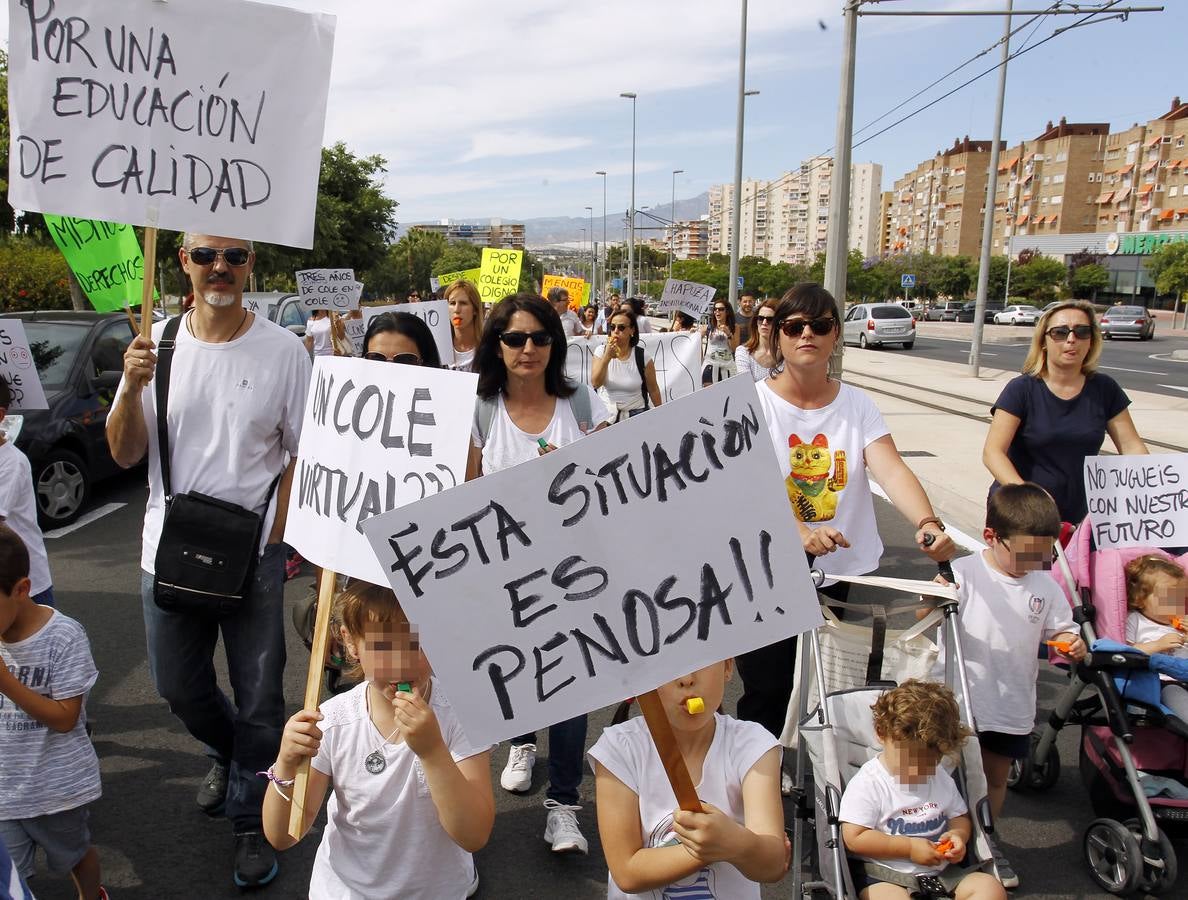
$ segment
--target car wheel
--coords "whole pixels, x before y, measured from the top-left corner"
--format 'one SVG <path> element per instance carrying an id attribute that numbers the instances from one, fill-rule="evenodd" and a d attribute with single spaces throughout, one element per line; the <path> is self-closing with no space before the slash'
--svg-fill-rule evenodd
<path id="1" fill-rule="evenodd" d="M 862 349 L 868 349 L 868 342 L 865 334 L 863 333 L 859 335 L 858 346 Z"/>
<path id="2" fill-rule="evenodd" d="M 1110 332 L 1103 330 L 1102 335 L 1103 340 L 1112 340 L 1112 335 Z"/>
<path id="3" fill-rule="evenodd" d="M 912 341 L 903 342 L 902 347 L 905 350 L 911 350 L 914 345 L 914 340 Z"/>
<path id="4" fill-rule="evenodd" d="M 44 527 L 54 528 L 69 524 L 77 519 L 89 496 L 91 484 L 89 470 L 84 460 L 72 451 L 62 448 L 54 448 L 40 461 L 34 474 L 35 493 L 39 520 Z"/>

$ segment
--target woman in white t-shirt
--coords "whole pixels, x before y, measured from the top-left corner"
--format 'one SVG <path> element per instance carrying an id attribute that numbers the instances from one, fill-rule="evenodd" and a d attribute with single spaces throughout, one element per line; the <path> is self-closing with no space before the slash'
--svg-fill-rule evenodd
<path id="1" fill-rule="evenodd" d="M 654 362 L 646 359 L 640 343 L 636 317 L 633 313 L 622 310 L 615 313 L 610 320 L 608 341 L 595 349 L 591 369 L 591 382 L 617 422 L 661 403 L 661 396 L 656 377 Z"/>
<path id="2" fill-rule="evenodd" d="M 456 280 L 446 288 L 444 295 L 450 311 L 455 359 L 453 368 L 460 371 L 476 372 L 474 361 L 483 327 L 483 308 L 480 296 L 474 285 L 464 280 Z"/>
<path id="3" fill-rule="evenodd" d="M 767 298 L 761 305 L 752 319 L 749 338 L 745 344 L 740 344 L 735 351 L 735 360 L 738 373 L 747 373 L 757 382 L 766 379 L 774 366 L 774 359 L 769 348 L 777 301 L 773 298 Z"/>
<path id="4" fill-rule="evenodd" d="M 306 323 L 305 342 L 306 348 L 316 357 L 333 355 L 333 349 L 331 329 L 332 327 L 331 316 L 328 310 L 322 309 L 315 309 Z"/>
<path id="5" fill-rule="evenodd" d="M 571 382 L 564 375 L 567 341 L 559 315 L 544 298 L 527 292 L 506 296 L 489 314 L 477 351 L 478 397 L 467 471 L 467 480 L 527 462 L 606 426 L 612 416 L 591 387 Z M 577 816 L 587 719 L 582 715 L 549 727 L 549 784 L 545 806 L 548 812 L 545 836 L 555 853 L 588 853 L 588 843 L 578 827 Z M 514 739 L 500 782 L 505 790 L 518 793 L 529 791 L 536 757 L 536 734 L 530 734 Z"/>
<path id="6" fill-rule="evenodd" d="M 903 462 L 878 409 L 867 395 L 829 375 L 829 360 L 840 338 L 840 314 L 834 297 L 818 284 L 804 283 L 791 288 L 779 302 L 767 345 L 775 365 L 771 376 L 757 384 L 759 399 L 785 478 L 784 486 L 799 523 L 800 537 L 809 559 L 829 555 L 822 567 L 831 574 L 858 575 L 877 569 L 883 549 L 876 523 L 870 477 L 877 481 L 903 516 L 915 526 L 917 546 L 936 562 L 949 559 L 955 551 L 916 476 Z M 740 718 L 759 721 L 778 735 L 782 730 L 791 693 L 795 638 L 740 656 L 738 663 L 745 689 L 738 707 Z M 845 583 L 829 585 L 824 592 L 835 599 L 845 600 Z"/>

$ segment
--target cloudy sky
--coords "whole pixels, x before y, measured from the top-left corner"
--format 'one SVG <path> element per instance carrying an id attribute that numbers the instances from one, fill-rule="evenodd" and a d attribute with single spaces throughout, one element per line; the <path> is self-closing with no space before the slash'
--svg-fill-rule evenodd
<path id="1" fill-rule="evenodd" d="M 677 168 L 676 196 L 691 197 L 732 178 L 738 68 L 739 4 L 736 0 L 512 0 L 498 5 L 485 0 L 282 0 L 283 5 L 336 14 L 337 32 L 325 140 L 343 140 L 356 154 L 380 154 L 388 160 L 387 191 L 400 202 L 400 222 L 476 217 L 586 216 L 584 206 L 602 209 L 601 169 L 609 172 L 607 206 L 612 215 L 628 206 L 631 165 L 631 104 L 619 92 L 637 92 L 637 206 L 667 203 Z M 1187 0 L 1123 0 L 1120 6 L 1166 5 L 1169 10 L 1081 28 L 1061 35 L 1011 63 L 1003 134 L 1009 142 L 1036 136 L 1049 120 L 1104 122 L 1123 127 L 1163 114 L 1176 93 L 1188 96 L 1181 51 L 1188 24 Z M 762 91 L 747 102 L 745 177 L 772 178 L 833 144 L 840 61 L 841 0 L 750 0 L 748 39 L 748 87 Z M 891 19 L 864 17 L 859 24 L 855 128 L 860 128 L 997 40 L 1003 31 L 1001 17 Z M 959 136 L 990 138 L 996 76 L 992 74 L 855 150 L 853 159 L 884 164 L 884 185 Z M 895 0 L 870 9 L 1002 9 L 1006 0 Z M 867 131 L 859 139 L 997 62 L 997 49 Z M 1011 46 L 1034 44 L 1077 17 L 1047 17 L 1024 28 Z M 1047 8 L 1051 0 L 1015 0 L 1016 9 Z"/>

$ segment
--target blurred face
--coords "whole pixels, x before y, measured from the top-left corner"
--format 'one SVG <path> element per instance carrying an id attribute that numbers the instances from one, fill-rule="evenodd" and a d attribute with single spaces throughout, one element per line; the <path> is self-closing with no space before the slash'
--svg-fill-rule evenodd
<path id="1" fill-rule="evenodd" d="M 1029 572 L 1051 569 L 1055 542 L 1052 537 L 1031 535 L 999 536 L 993 529 L 987 528 L 983 534 L 995 566 L 1002 572 L 1012 577 L 1020 577 Z"/>
<path id="2" fill-rule="evenodd" d="M 419 349 L 415 341 L 409 337 L 395 332 L 388 331 L 374 334 L 367 346 L 364 357 L 370 358 L 374 354 L 383 357 L 385 361 L 395 360 L 409 364 L 420 364 L 422 359 Z M 401 359 L 400 357 L 415 357 L 416 362 L 410 358 Z"/>
<path id="3" fill-rule="evenodd" d="M 0 592 L 0 636 L 11 627 L 19 612 L 21 597 L 27 597 L 32 584 L 27 577 L 16 582 L 11 593 Z"/>
<path id="4" fill-rule="evenodd" d="M 880 735 L 884 748 L 882 756 L 886 768 L 900 783 L 912 785 L 920 784 L 928 780 L 936 770 L 942 756 L 935 748 L 930 748 L 919 740 L 897 741 Z"/>
<path id="5" fill-rule="evenodd" d="M 568 310 L 569 304 L 569 298 L 567 292 L 562 292 L 561 296 L 559 296 L 557 300 L 551 301 L 552 306 L 555 309 L 559 316 L 564 316 Z"/>
<path id="6" fill-rule="evenodd" d="M 1092 325 L 1086 313 L 1078 309 L 1065 309 L 1058 312 L 1050 318 L 1045 337 L 1045 351 L 1048 365 L 1054 367 L 1080 369 L 1091 348 L 1091 337 L 1079 337 L 1076 332 L 1077 325 L 1083 327 Z M 1051 330 L 1055 328 L 1062 330 L 1054 336 Z M 1060 338 L 1065 329 L 1069 330 L 1066 337 Z"/>
<path id="7" fill-rule="evenodd" d="M 550 356 L 551 346 L 546 344 L 537 345 L 536 340 L 527 339 L 522 347 L 511 347 L 501 339 L 500 350 L 508 374 L 524 378 L 543 378 Z M 514 313 L 503 333 L 517 333 L 527 335 L 538 335 L 542 332 L 547 334 L 542 323 L 532 314 L 522 310 Z"/>
<path id="8" fill-rule="evenodd" d="M 661 686 L 657 690 L 666 713 L 675 730 L 687 732 L 699 731 L 713 721 L 713 716 L 722 701 L 726 683 L 731 679 L 733 671 L 733 659 L 712 664 Z M 699 713 L 689 711 L 688 700 L 695 697 L 702 699 L 704 710 Z"/>
<path id="9" fill-rule="evenodd" d="M 1172 616 L 1184 617 L 1188 610 L 1188 577 L 1176 577 L 1163 572 L 1156 572 L 1153 578 L 1153 589 L 1143 600 L 1142 610 L 1148 617 L 1159 621 L 1168 622 Z"/>
<path id="10" fill-rule="evenodd" d="M 195 297 L 214 307 L 223 308 L 242 304 L 242 294 L 256 258 L 246 242 L 238 239 L 196 234 L 191 236 L 191 247 L 180 249 L 179 254 L 183 268 L 191 282 Z M 225 254 L 226 250 L 231 252 L 232 262 L 240 262 L 236 265 L 229 264 Z"/>
<path id="11" fill-rule="evenodd" d="M 774 319 L 771 325 L 779 328 L 778 340 L 780 349 L 786 364 L 791 367 L 828 366 L 828 360 L 835 348 L 838 337 L 838 323 L 831 315 L 813 317 L 797 311 L 778 323 Z M 825 327 L 830 328 L 825 335 L 819 335 L 812 328 L 815 321 L 818 329 Z"/>
<path id="12" fill-rule="evenodd" d="M 457 289 L 448 297 L 447 301 L 453 326 L 457 330 L 469 328 L 474 323 L 474 309 L 465 293 Z"/>
<path id="13" fill-rule="evenodd" d="M 393 619 L 387 622 L 368 621 L 363 636 L 352 636 L 344 626 L 341 630 L 341 636 L 349 652 L 358 660 L 366 678 L 389 696 L 395 694 L 395 685 L 405 681 L 415 688 L 425 686 L 432 671 L 420 647 L 417 633 L 406 621 Z"/>

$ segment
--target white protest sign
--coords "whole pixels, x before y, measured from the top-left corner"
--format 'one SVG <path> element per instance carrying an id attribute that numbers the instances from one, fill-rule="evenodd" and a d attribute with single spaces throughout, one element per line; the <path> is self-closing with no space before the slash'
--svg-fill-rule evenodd
<path id="1" fill-rule="evenodd" d="M 342 312 L 358 308 L 363 286 L 360 282 L 356 281 L 353 269 L 346 268 L 301 270 L 295 273 L 298 293 L 304 307 L 310 311 L 323 309 L 335 312 Z"/>
<path id="2" fill-rule="evenodd" d="M 0 318 L 0 377 L 9 385 L 12 396 L 12 404 L 9 408 L 10 412 L 47 409 L 48 406 L 30 346 L 21 320 L 13 318 Z"/>
<path id="3" fill-rule="evenodd" d="M 434 337 L 443 365 L 452 366 L 455 360 L 453 341 L 448 305 L 445 300 L 435 300 L 412 303 L 378 306 L 363 307 L 364 316 L 367 321 L 379 314 L 401 312 L 411 314 L 425 321 Z"/>
<path id="4" fill-rule="evenodd" d="M 659 313 L 678 311 L 696 318 L 700 317 L 712 303 L 716 288 L 693 282 L 670 279 L 666 280 L 658 308 Z"/>
<path id="5" fill-rule="evenodd" d="M 685 673 L 810 629 L 822 621 L 799 536 L 752 380 L 731 379 L 545 455 L 363 523 L 364 529 L 471 741 L 479 745 L 512 737 L 645 692 Z M 746 515 L 709 514 L 738 509 L 739 497 L 746 497 Z"/>
<path id="6" fill-rule="evenodd" d="M 701 343 L 699 334 L 692 332 L 675 332 L 671 333 L 648 333 L 640 336 L 640 342 L 645 350 L 645 358 L 654 364 L 663 403 L 688 395 L 700 387 Z M 606 335 L 598 335 L 588 338 L 572 338 L 568 340 L 565 375 L 571 380 L 590 385 L 592 364 L 595 348 L 605 345 Z"/>
<path id="7" fill-rule="evenodd" d="M 1093 537 L 1098 548 L 1125 547 L 1188 547 L 1188 453 L 1135 456 L 1089 456 L 1084 460 L 1084 478 Z"/>
<path id="8" fill-rule="evenodd" d="M 361 356 L 363 352 L 364 340 L 367 328 L 368 320 L 364 318 L 354 319 L 348 318 L 343 320 L 346 336 L 352 343 L 354 350 L 356 356 Z"/>
<path id="9" fill-rule="evenodd" d="M 9 79 L 10 119 L 9 202 L 18 209 L 256 240 L 303 248 L 311 247 L 335 26 L 335 17 L 242 0 L 203 0 L 202 4 L 145 0 L 9 0 Z"/>
<path id="10" fill-rule="evenodd" d="M 283 299 L 285 295 L 279 294 L 274 295 L 245 292 L 242 299 L 242 305 L 246 310 L 271 320 L 273 316 L 273 312 L 279 304 L 280 299 Z"/>
<path id="11" fill-rule="evenodd" d="M 393 365 L 343 357 L 316 358 L 306 406 L 284 539 L 304 557 L 330 570 L 384 585 L 387 579 L 359 526 L 365 519 L 453 487 L 464 480 L 478 375 L 415 366 Z"/>

